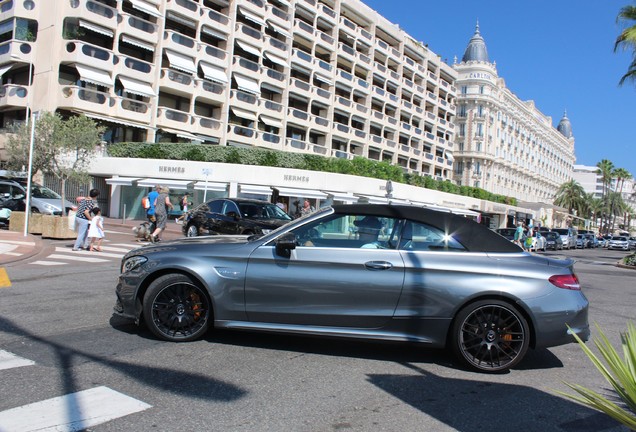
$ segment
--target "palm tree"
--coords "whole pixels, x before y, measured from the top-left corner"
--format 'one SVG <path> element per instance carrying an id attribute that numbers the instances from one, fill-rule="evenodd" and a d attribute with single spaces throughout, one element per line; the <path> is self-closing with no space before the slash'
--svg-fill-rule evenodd
<path id="1" fill-rule="evenodd" d="M 601 176 L 602 184 L 603 182 L 602 199 L 606 205 L 605 209 L 607 212 L 604 211 L 601 215 L 601 221 L 600 228 L 602 231 L 605 227 L 604 219 L 605 213 L 609 213 L 609 208 L 607 199 L 607 195 L 612 181 L 612 176 L 614 169 L 614 165 L 610 160 L 604 159 L 597 163 L 597 169 L 596 173 Z M 609 229 L 609 223 L 605 230 L 606 234 Z"/>
<path id="2" fill-rule="evenodd" d="M 630 172 L 623 168 L 618 168 L 613 171 L 613 175 L 616 179 L 616 188 L 620 197 L 622 202 L 622 193 L 624 185 L 625 180 L 628 180 L 632 178 L 632 176 Z M 610 208 L 610 214 L 614 214 L 614 217 L 611 226 L 611 230 L 613 233 L 616 219 L 616 215 L 614 209 Z"/>
<path id="3" fill-rule="evenodd" d="M 629 66 L 626 74 L 619 80 L 619 85 L 623 85 L 627 80 L 634 81 L 636 78 L 636 6 L 631 5 L 621 8 L 617 17 L 617 22 L 626 22 L 628 26 L 622 30 L 616 40 L 614 50 L 616 52 L 620 46 L 621 47 L 626 50 L 631 50 L 633 58 Z M 629 24 L 633 24 L 630 27 Z"/>
<path id="4" fill-rule="evenodd" d="M 570 181 L 563 183 L 559 188 L 556 193 L 554 204 L 561 207 L 567 208 L 570 214 L 573 214 L 575 209 L 577 212 L 581 212 L 585 194 L 583 187 L 575 180 L 570 180 Z"/>
<path id="5" fill-rule="evenodd" d="M 585 214 L 589 214 L 593 221 L 594 225 L 598 225 L 598 217 L 602 214 L 603 208 L 603 201 L 599 198 L 595 198 L 593 193 L 586 193 L 584 199 L 586 210 Z"/>

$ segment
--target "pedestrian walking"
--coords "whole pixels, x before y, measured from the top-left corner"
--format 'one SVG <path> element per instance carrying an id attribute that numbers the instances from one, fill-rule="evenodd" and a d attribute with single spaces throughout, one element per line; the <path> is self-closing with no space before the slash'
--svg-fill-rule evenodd
<path id="1" fill-rule="evenodd" d="M 162 187 L 161 185 L 155 185 L 152 191 L 147 196 L 148 207 L 146 210 L 146 214 L 148 221 L 150 224 L 150 232 L 152 233 L 156 228 L 155 207 L 155 203 L 160 191 Z"/>
<path id="2" fill-rule="evenodd" d="M 88 233 L 88 237 L 90 242 L 89 250 L 101 252 L 102 250 L 101 245 L 102 241 L 105 236 L 104 232 L 103 219 L 101 215 L 101 209 L 98 207 L 94 207 L 91 211 L 93 216 L 90 225 Z"/>
<path id="3" fill-rule="evenodd" d="M 160 235 L 166 227 L 167 221 L 167 215 L 169 210 L 173 209 L 173 205 L 170 200 L 169 195 L 169 188 L 165 187 L 162 187 L 159 194 L 156 199 L 154 205 L 155 214 L 154 215 L 156 219 L 156 227 L 149 240 L 154 243 L 161 240 Z"/>
<path id="4" fill-rule="evenodd" d="M 84 197 L 80 202 L 77 213 L 75 217 L 75 226 L 78 234 L 72 250 L 77 251 L 81 249 L 88 249 L 88 233 L 90 222 L 92 218 L 91 210 L 96 206 L 96 199 L 99 194 L 99 190 L 95 189 L 91 189 L 89 193 L 89 198 Z"/>

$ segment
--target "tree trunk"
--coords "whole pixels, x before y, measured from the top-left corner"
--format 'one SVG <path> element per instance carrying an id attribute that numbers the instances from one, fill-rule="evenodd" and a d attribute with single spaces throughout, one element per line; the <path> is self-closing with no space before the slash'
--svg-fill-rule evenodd
<path id="1" fill-rule="evenodd" d="M 61 178 L 61 188 L 62 206 L 61 204 L 62 212 L 62 217 L 66 216 L 66 209 L 65 205 L 66 199 L 66 195 L 65 186 L 66 180 L 65 178 Z"/>

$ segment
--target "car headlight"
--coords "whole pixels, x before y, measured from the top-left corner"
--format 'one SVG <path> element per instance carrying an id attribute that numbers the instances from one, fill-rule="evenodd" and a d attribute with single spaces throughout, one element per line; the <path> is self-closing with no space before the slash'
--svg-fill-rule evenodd
<path id="1" fill-rule="evenodd" d="M 48 212 L 53 213 L 60 210 L 58 207 L 48 203 L 44 203 L 43 206 L 44 209 Z"/>
<path id="2" fill-rule="evenodd" d="M 145 263 L 148 259 L 146 257 L 142 256 L 133 256 L 123 261 L 121 269 L 121 273 L 124 273 L 129 272 L 140 266 Z"/>

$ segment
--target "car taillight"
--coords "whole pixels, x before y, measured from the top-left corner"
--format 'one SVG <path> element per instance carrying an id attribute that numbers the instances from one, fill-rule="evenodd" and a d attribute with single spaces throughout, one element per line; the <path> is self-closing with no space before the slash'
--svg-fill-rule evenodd
<path id="1" fill-rule="evenodd" d="M 549 278 L 549 282 L 559 288 L 573 290 L 580 290 L 580 284 L 578 279 L 575 274 L 566 274 L 562 275 L 554 275 Z"/>

